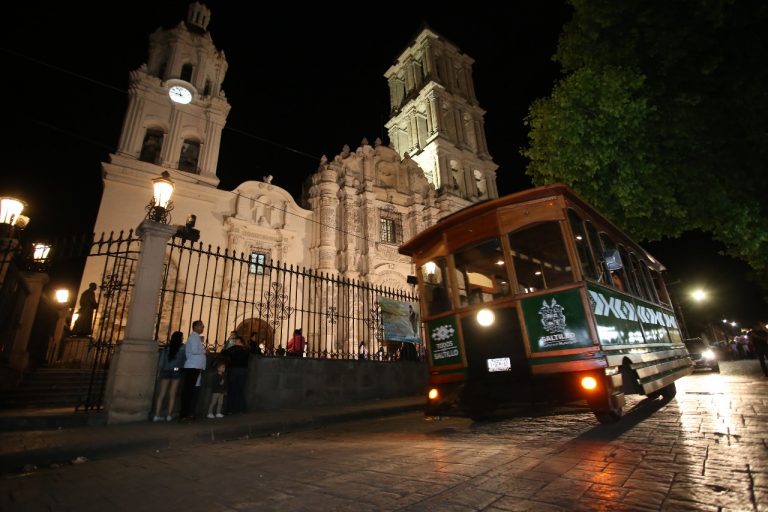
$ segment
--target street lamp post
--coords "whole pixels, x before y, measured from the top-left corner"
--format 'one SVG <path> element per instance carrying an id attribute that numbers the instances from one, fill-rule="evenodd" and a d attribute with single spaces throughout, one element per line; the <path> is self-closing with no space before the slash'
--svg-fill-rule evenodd
<path id="1" fill-rule="evenodd" d="M 147 214 L 146 218 L 153 221 L 164 224 L 168 224 L 171 218 L 169 213 L 173 208 L 173 204 L 170 200 L 174 190 L 175 186 L 174 182 L 170 178 L 170 174 L 164 170 L 160 177 L 153 180 L 153 198 L 147 206 Z"/>
<path id="2" fill-rule="evenodd" d="M 54 293 L 54 299 L 58 307 L 57 311 L 58 315 L 50 345 L 47 358 L 48 364 L 51 365 L 58 361 L 59 357 L 61 342 L 63 338 L 64 330 L 70 309 L 70 292 L 67 288 L 57 289 Z"/>
<path id="3" fill-rule="evenodd" d="M 168 225 L 170 221 L 169 212 L 172 208 L 171 197 L 175 186 L 166 170 L 161 177 L 153 180 L 153 197 L 146 209 L 148 213 L 136 231 L 141 239 L 141 248 L 138 257 L 122 343 L 118 344 L 109 364 L 109 371 L 104 396 L 104 404 L 108 423 L 119 423 L 146 419 L 151 408 L 157 369 L 157 342 L 154 338 L 154 327 L 160 299 L 160 293 L 168 240 L 177 232 L 177 227 Z"/>
<path id="4" fill-rule="evenodd" d="M 25 203 L 18 199 L 11 197 L 0 197 L 0 238 L 15 238 L 15 233 L 16 227 L 22 228 L 26 226 L 25 217 L 21 215 L 25 207 Z"/>

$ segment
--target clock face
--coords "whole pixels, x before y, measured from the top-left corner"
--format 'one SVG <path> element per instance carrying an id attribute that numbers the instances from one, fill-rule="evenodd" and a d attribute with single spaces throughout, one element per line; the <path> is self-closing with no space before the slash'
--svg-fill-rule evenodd
<path id="1" fill-rule="evenodd" d="M 177 103 L 184 104 L 189 104 L 192 100 L 192 93 L 187 89 L 181 86 L 176 85 L 171 87 L 168 92 L 169 96 L 171 100 Z"/>

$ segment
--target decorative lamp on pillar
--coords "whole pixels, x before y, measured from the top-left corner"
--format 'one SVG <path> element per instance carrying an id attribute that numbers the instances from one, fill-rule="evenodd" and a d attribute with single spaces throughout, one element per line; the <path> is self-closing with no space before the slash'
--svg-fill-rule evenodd
<path id="1" fill-rule="evenodd" d="M 29 219 L 25 217 L 26 221 L 19 222 L 19 218 L 23 216 L 21 214 L 26 204 L 22 201 L 12 197 L 0 197 L 0 237 L 8 238 L 12 238 L 14 233 L 14 229 L 19 223 L 19 228 L 25 227 Z"/>
<path id="2" fill-rule="evenodd" d="M 147 219 L 160 223 L 167 224 L 170 222 L 170 212 L 173 208 L 173 204 L 170 200 L 175 186 L 174 182 L 170 178 L 170 174 L 165 170 L 160 177 L 153 180 L 153 198 L 147 206 Z"/>
<path id="3" fill-rule="evenodd" d="M 57 303 L 62 304 L 67 304 L 69 301 L 69 297 L 70 293 L 68 289 L 57 289 L 55 292 L 55 299 Z"/>
<path id="4" fill-rule="evenodd" d="M 35 242 L 33 245 L 33 259 L 36 263 L 40 264 L 45 263 L 48 258 L 51 248 L 52 247 L 48 244 L 40 242 Z"/>
<path id="5" fill-rule="evenodd" d="M 36 242 L 32 244 L 32 249 L 31 262 L 29 262 L 28 270 L 44 272 L 47 268 L 49 261 L 49 254 L 51 250 L 51 245 L 43 242 Z"/>

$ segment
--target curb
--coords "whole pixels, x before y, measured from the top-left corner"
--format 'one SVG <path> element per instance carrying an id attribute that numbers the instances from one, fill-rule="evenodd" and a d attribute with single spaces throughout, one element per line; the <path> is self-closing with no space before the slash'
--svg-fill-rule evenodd
<path id="1" fill-rule="evenodd" d="M 141 435 L 128 435 L 118 427 L 103 427 L 114 429 L 104 440 L 97 440 L 86 435 L 72 442 L 59 439 L 64 431 L 9 432 L 3 444 L 21 448 L 11 453 L 0 454 L 0 473 L 27 473 L 36 469 L 69 464 L 81 457 L 91 460 L 98 460 L 138 451 L 163 450 L 188 446 L 192 444 L 213 443 L 268 436 L 277 433 L 307 430 L 323 426 L 370 418 L 390 416 L 423 409 L 423 401 L 380 407 L 361 408 L 336 413 L 328 412 L 309 415 L 300 411 L 284 411 L 287 417 L 271 419 L 259 419 L 258 414 L 241 416 L 235 424 L 222 424 L 203 428 L 204 424 L 193 424 L 188 428 L 173 428 Z M 127 430 L 140 430 L 151 429 L 152 425 L 126 425 Z M 23 449 L 29 445 L 38 445 L 29 449 Z"/>

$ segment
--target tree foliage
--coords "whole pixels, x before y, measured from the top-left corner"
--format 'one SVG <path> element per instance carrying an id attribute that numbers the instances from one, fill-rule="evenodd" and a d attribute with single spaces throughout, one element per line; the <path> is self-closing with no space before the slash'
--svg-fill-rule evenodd
<path id="1" fill-rule="evenodd" d="M 571 0 L 574 18 L 564 27 L 554 59 L 563 67 L 563 77 L 556 83 L 550 96 L 532 103 L 526 122 L 529 127 L 529 146 L 521 152 L 530 159 L 527 171 L 537 185 L 555 182 L 567 183 L 637 239 L 654 240 L 696 229 L 707 231 L 726 246 L 728 254 L 747 262 L 764 277 L 768 277 L 768 62 L 764 59 L 768 48 L 768 3 L 745 0 Z"/>

